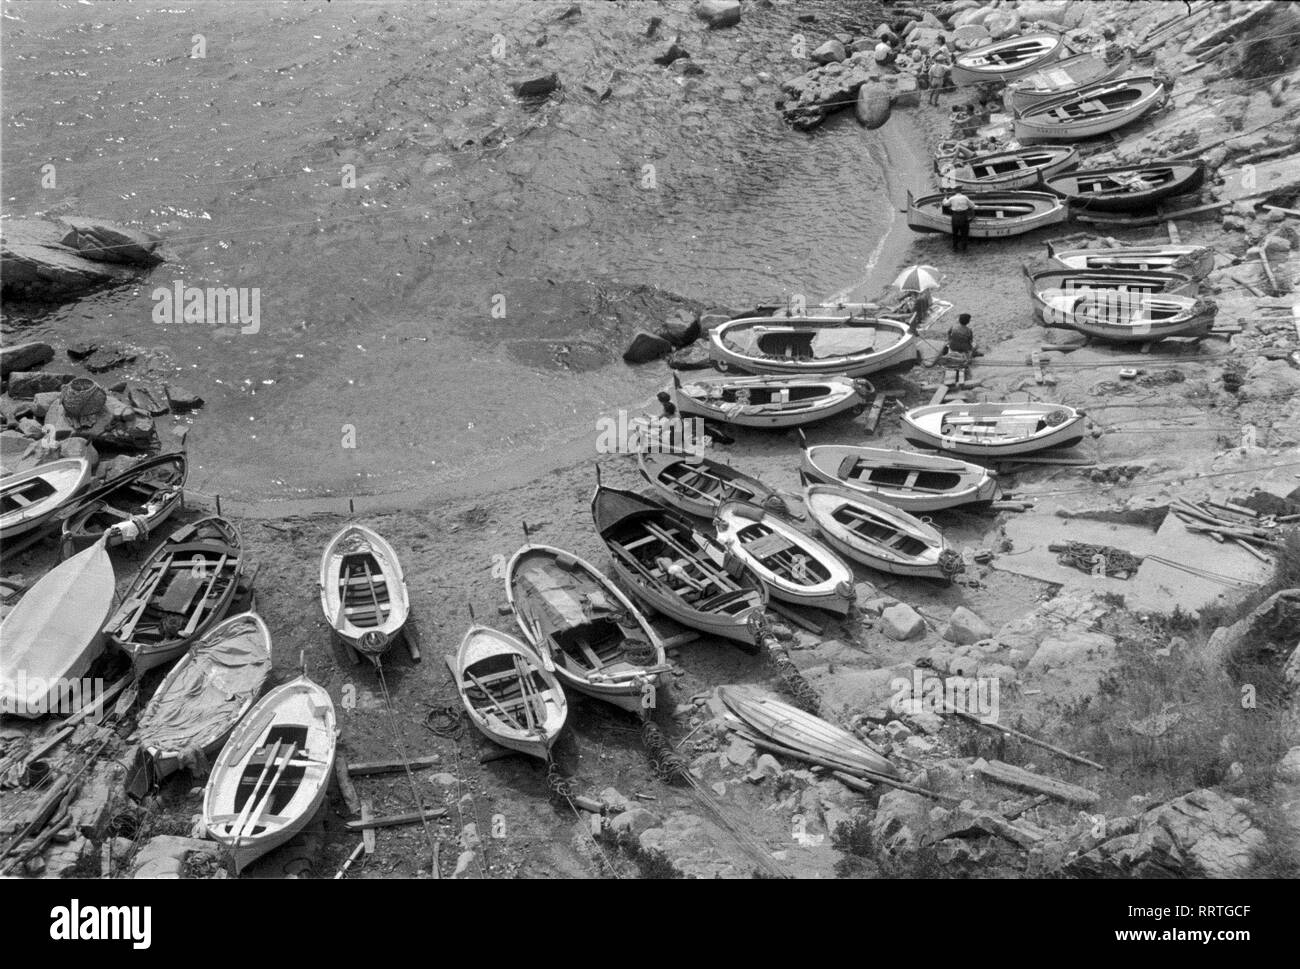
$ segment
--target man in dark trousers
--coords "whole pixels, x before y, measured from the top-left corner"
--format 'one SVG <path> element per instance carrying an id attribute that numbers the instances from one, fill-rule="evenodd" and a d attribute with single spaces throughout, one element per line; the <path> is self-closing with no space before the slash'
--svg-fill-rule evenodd
<path id="1" fill-rule="evenodd" d="M 952 245 L 953 251 L 966 251 L 969 240 L 970 224 L 973 211 L 973 202 L 958 189 L 945 199 L 944 206 L 950 211 L 952 230 Z"/>

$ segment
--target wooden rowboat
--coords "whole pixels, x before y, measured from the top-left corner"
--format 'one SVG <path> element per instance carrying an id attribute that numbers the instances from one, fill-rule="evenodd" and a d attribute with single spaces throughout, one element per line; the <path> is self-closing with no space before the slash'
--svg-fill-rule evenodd
<path id="1" fill-rule="evenodd" d="M 1047 253 L 1049 259 L 1066 268 L 1095 270 L 1102 269 L 1145 272 L 1150 271 L 1179 272 L 1198 280 L 1204 278 L 1214 269 L 1215 253 L 1213 249 L 1201 246 L 1179 245 L 1058 250 L 1048 242 Z"/>
<path id="2" fill-rule="evenodd" d="M 522 634 L 564 686 L 640 715 L 655 708 L 657 688 L 665 683 L 669 668 L 661 638 L 641 612 L 613 582 L 586 561 L 557 547 L 529 544 L 516 551 L 506 569 L 506 593 Z"/>
<path id="3" fill-rule="evenodd" d="M 875 498 L 833 485 L 813 484 L 805 489 L 805 500 L 811 517 L 830 546 L 843 555 L 879 571 L 903 576 L 933 578 L 949 581 L 964 568 L 960 555 L 949 548 L 938 530 L 903 511 Z"/>
<path id="4" fill-rule="evenodd" d="M 769 593 L 757 576 L 737 557 L 728 557 L 714 536 L 682 515 L 632 492 L 598 486 L 592 498 L 592 515 L 598 533 L 612 555 L 614 574 L 637 598 L 655 610 L 701 632 L 733 640 L 752 650 L 756 645 L 750 620 L 763 614 Z"/>
<path id="5" fill-rule="evenodd" d="M 1086 86 L 1061 96 L 1047 99 L 1016 113 L 1013 125 L 1016 138 L 1022 140 L 1076 140 L 1096 136 L 1126 126 L 1165 103 L 1168 97 L 1168 88 L 1163 79 L 1155 75 L 1133 75 Z"/>
<path id="6" fill-rule="evenodd" d="M 1093 337 L 1114 342 L 1149 342 L 1169 337 L 1204 337 L 1212 327 L 1217 313 L 1217 304 L 1211 299 L 1160 293 L 1153 294 L 1117 293 L 1112 291 L 1083 293 L 1077 295 L 1072 303 L 1045 313 L 1046 320 L 1052 324 L 1070 327 Z"/>
<path id="7" fill-rule="evenodd" d="M 1065 95 L 1089 85 L 1110 80 L 1123 74 L 1128 70 L 1132 60 L 1131 52 L 1126 50 L 1111 63 L 1094 53 L 1083 53 L 1061 59 L 1008 83 L 1004 92 L 1005 106 L 1013 111 L 1023 110 L 1048 99 Z"/>
<path id="8" fill-rule="evenodd" d="M 1066 197 L 1073 208 L 1095 211 L 1140 211 L 1153 209 L 1164 199 L 1197 191 L 1204 183 L 1205 167 L 1203 163 L 1178 163 L 1153 162 L 1140 165 L 1069 171 L 1044 178 L 1044 184 L 1049 190 Z"/>
<path id="9" fill-rule="evenodd" d="M 848 612 L 855 598 L 853 571 L 832 550 L 792 525 L 758 507 L 740 502 L 725 502 L 717 510 L 714 521 L 719 542 L 745 562 L 766 586 L 773 597 L 798 605 L 815 607 L 842 615 Z"/>
<path id="10" fill-rule="evenodd" d="M 74 499 L 90 480 L 92 472 L 91 463 L 84 456 L 56 460 L 0 479 L 0 538 L 7 541 L 38 527 Z"/>
<path id="11" fill-rule="evenodd" d="M 909 512 L 926 512 L 969 504 L 990 502 L 995 498 L 998 488 L 995 475 L 984 468 L 955 459 L 901 450 L 842 445 L 818 445 L 804 449 L 801 471 L 811 481 L 840 486 L 861 495 L 873 498 Z"/>
<path id="12" fill-rule="evenodd" d="M 112 607 L 116 576 L 102 540 L 59 564 L 30 587 L 0 625 L 0 712 L 30 719 L 61 710 L 66 701 L 65 694 L 91 696 L 78 681 L 103 649 L 102 626 Z"/>
<path id="13" fill-rule="evenodd" d="M 900 366 L 914 364 L 918 358 L 916 339 L 905 324 L 892 319 L 851 316 L 776 317 L 740 318 L 725 323 L 709 331 L 710 355 L 718 369 L 725 371 L 735 369 L 750 373 L 818 375 L 837 374 L 858 377 Z"/>
<path id="14" fill-rule="evenodd" d="M 512 636 L 484 626 L 472 625 L 464 637 L 452 666 L 458 692 L 474 726 L 488 738 L 501 746 L 546 760 L 567 718 L 567 700 L 556 678 L 530 648 Z"/>
<path id="15" fill-rule="evenodd" d="M 289 840 L 310 822 L 323 803 L 334 773 L 333 767 L 336 750 L 336 721 L 334 705 L 327 691 L 303 675 L 271 691 L 252 707 L 223 747 L 205 787 L 202 818 L 208 836 L 225 846 L 233 856 L 236 874 L 253 861 Z"/>
<path id="16" fill-rule="evenodd" d="M 799 426 L 839 415 L 865 404 L 875 390 L 867 381 L 848 377 L 783 375 L 696 378 L 683 383 L 675 373 L 674 388 L 677 406 L 682 416 L 697 416 L 740 426 L 760 428 L 786 428 Z"/>
<path id="17" fill-rule="evenodd" d="M 1042 323 L 1073 307 L 1079 294 L 1092 292 L 1122 294 L 1146 295 L 1168 293 L 1186 295 L 1195 294 L 1199 283 L 1183 273 L 1106 270 L 1052 269 L 1032 271 L 1029 266 L 1024 265 L 1028 289 L 1035 316 Z"/>
<path id="18" fill-rule="evenodd" d="M 209 630 L 164 677 L 140 717 L 134 740 L 138 745 L 136 761 L 126 785 L 128 792 L 139 799 L 155 790 L 166 777 L 186 766 L 202 770 L 204 760 L 217 754 L 230 733 L 261 695 L 271 668 L 271 635 L 258 614 L 248 612 L 229 618 Z"/>
<path id="19" fill-rule="evenodd" d="M 236 527 L 225 519 L 211 516 L 184 526 L 171 534 L 145 562 L 103 630 L 111 644 L 127 653 L 137 675 L 180 656 L 200 637 L 224 618 L 233 603 L 243 570 L 242 543 Z"/>
<path id="20" fill-rule="evenodd" d="M 129 541 L 141 543 L 182 504 L 188 471 L 187 457 L 182 451 L 156 456 L 142 461 L 81 496 L 63 514 L 62 539 L 66 548 L 79 548 L 107 536 L 108 546 L 113 547 Z"/>
<path id="21" fill-rule="evenodd" d="M 339 639 L 372 661 L 377 661 L 401 632 L 410 615 L 409 597 L 404 575 L 396 553 L 388 542 L 372 530 L 360 525 L 348 525 L 338 532 L 329 543 L 322 557 L 319 582 L 320 601 L 326 619 Z"/>
<path id="22" fill-rule="evenodd" d="M 855 773 L 864 771 L 894 777 L 899 775 L 897 768 L 873 745 L 822 719 L 749 686 L 723 686 L 718 688 L 718 695 L 728 710 L 756 733 L 781 746 L 841 766 L 846 772 Z"/>
<path id="23" fill-rule="evenodd" d="M 1035 402 L 990 402 L 974 404 L 954 403 L 923 406 L 906 412 L 902 418 L 904 438 L 914 445 L 985 458 L 999 458 L 1027 454 L 1046 449 L 1072 447 L 1083 440 L 1086 413 L 1063 405 Z"/>
<path id="24" fill-rule="evenodd" d="M 1043 146 L 1015 149 L 977 156 L 968 160 L 954 169 L 952 173 L 958 187 L 967 192 L 1007 191 L 1033 188 L 1044 178 L 1066 170 L 1078 163 L 1078 150 L 1072 146 Z"/>
<path id="25" fill-rule="evenodd" d="M 638 451 L 638 466 L 642 475 L 665 501 L 686 512 L 710 520 L 719 504 L 727 500 L 740 500 L 764 506 L 780 507 L 790 512 L 783 499 L 772 489 L 757 479 L 745 474 L 726 464 L 706 458 L 693 459 L 681 454 L 661 451 Z"/>
<path id="26" fill-rule="evenodd" d="M 960 53 L 956 55 L 950 77 L 954 85 L 960 86 L 991 82 L 1008 82 L 1034 72 L 1060 58 L 1066 49 L 1061 34 L 1041 33 L 1017 36 Z"/>
<path id="27" fill-rule="evenodd" d="M 1014 192 L 989 192 L 975 193 L 968 196 L 974 205 L 969 230 L 971 238 L 1000 238 L 1020 235 L 1042 227 L 1062 222 L 1068 218 L 1068 210 L 1059 196 L 1043 192 L 1018 191 Z M 952 233 L 951 213 L 944 210 L 946 195 L 936 194 L 915 198 L 908 192 L 908 224 L 914 231 Z"/>

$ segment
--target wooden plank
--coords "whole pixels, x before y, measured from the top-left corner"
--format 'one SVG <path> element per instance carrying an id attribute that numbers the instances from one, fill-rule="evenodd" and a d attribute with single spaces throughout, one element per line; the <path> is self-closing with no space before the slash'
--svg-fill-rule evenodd
<path id="1" fill-rule="evenodd" d="M 437 754 L 424 757 L 413 758 L 404 762 L 400 759 L 381 761 L 365 762 L 349 765 L 348 770 L 352 777 L 395 772 L 404 770 L 407 765 L 413 770 L 418 770 L 440 765 L 442 760 Z"/>
<path id="2" fill-rule="evenodd" d="M 375 817 L 366 812 L 363 806 L 363 816 L 361 820 L 346 822 L 346 828 L 350 831 L 362 831 L 364 838 L 367 834 L 374 839 L 374 828 L 399 826 L 416 823 L 446 816 L 448 810 L 444 807 L 437 807 L 429 808 L 423 811 L 416 811 L 395 815 L 380 817 Z"/>
<path id="3" fill-rule="evenodd" d="M 819 636 L 822 635 L 824 627 L 811 620 L 780 604 L 769 601 L 767 608 L 783 618 L 787 619 L 809 632 Z"/>
<path id="4" fill-rule="evenodd" d="M 1043 794 L 1071 804 L 1090 806 L 1101 800 L 1098 793 L 1079 786 L 1033 773 L 1022 768 L 995 760 L 993 761 L 976 761 L 975 769 L 981 776 L 996 783 L 1033 794 Z"/>
<path id="5" fill-rule="evenodd" d="M 367 856 L 373 854 L 376 846 L 376 838 L 372 826 L 368 823 L 374 819 L 372 800 L 366 799 L 361 802 L 361 821 L 363 825 L 363 842 Z"/>
<path id="6" fill-rule="evenodd" d="M 348 762 L 344 754 L 337 752 L 335 759 L 335 776 L 340 795 L 344 802 L 348 817 L 353 817 L 361 813 L 361 804 L 354 786 L 351 781 Z"/>
<path id="7" fill-rule="evenodd" d="M 1166 222 L 1166 228 L 1168 232 L 1169 240 L 1171 244 L 1181 244 L 1181 237 L 1177 226 L 1174 221 L 1170 220 Z"/>

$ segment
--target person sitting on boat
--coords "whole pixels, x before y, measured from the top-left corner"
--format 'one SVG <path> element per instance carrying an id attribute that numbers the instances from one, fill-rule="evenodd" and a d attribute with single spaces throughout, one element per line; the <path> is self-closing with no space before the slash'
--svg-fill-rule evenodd
<path id="1" fill-rule="evenodd" d="M 948 330 L 947 341 L 943 349 L 943 354 L 960 355 L 968 361 L 974 353 L 973 331 L 970 326 L 971 314 L 963 313 L 958 316 L 958 322 Z"/>
<path id="2" fill-rule="evenodd" d="M 958 190 L 944 200 L 943 207 L 950 212 L 952 229 L 952 245 L 953 251 L 965 251 L 968 247 L 970 227 L 974 204 L 968 196 Z"/>

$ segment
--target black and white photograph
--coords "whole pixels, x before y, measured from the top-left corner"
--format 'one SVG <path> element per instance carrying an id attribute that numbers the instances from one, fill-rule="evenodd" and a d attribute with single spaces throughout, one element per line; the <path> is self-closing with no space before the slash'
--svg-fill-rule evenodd
<path id="1" fill-rule="evenodd" d="M 323 882 L 754 880 L 925 883 L 938 905 L 1051 904 L 1052 884 L 1089 883 L 1106 903 L 1078 944 L 1240 945 L 1262 913 L 1246 884 L 1300 879 L 1300 63 L 1300 3 L 1242 0 L 2 0 L 0 21 L 0 892 L 43 900 L 24 931 L 40 940 L 153 948 L 148 906 L 245 898 L 272 921 L 345 917 L 359 888 Z M 615 902 L 626 933 L 643 903 L 681 917 L 693 902 L 659 891 Z"/>

